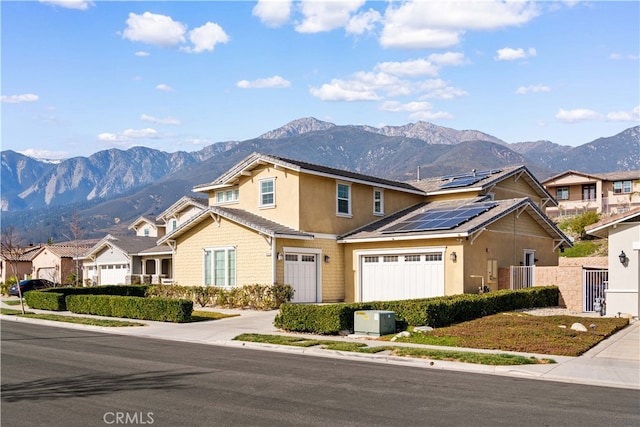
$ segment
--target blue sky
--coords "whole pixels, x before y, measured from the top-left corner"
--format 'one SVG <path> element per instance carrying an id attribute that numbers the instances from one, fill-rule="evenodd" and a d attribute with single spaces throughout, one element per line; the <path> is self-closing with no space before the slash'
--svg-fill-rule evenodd
<path id="1" fill-rule="evenodd" d="M 421 120 L 456 129 L 476 129 L 510 142 L 549 140 L 559 144 L 577 146 L 640 124 L 640 1 L 464 1 L 274 1 L 255 2 L 225 1 L 4 1 L 0 4 L 2 40 L 1 83 L 2 150 L 13 150 L 36 157 L 59 158 L 86 156 L 107 148 L 127 149 L 138 144 L 169 152 L 198 150 L 215 142 L 251 139 L 301 117 L 313 117 L 340 125 L 402 125 Z"/>

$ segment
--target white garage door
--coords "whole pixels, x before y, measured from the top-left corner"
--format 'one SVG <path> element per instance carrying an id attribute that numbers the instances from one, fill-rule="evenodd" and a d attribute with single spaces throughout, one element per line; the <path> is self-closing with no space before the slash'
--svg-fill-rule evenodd
<path id="1" fill-rule="evenodd" d="M 444 296 L 444 266 L 443 257 L 441 252 L 434 253 L 376 254 L 361 255 L 360 259 L 361 275 L 361 301 L 386 301 Z"/>
<path id="2" fill-rule="evenodd" d="M 317 254 L 293 253 L 285 253 L 285 268 L 285 284 L 291 285 L 295 290 L 292 302 L 303 303 L 316 302 L 317 268 Z"/>
<path id="3" fill-rule="evenodd" d="M 100 278 L 99 285 L 121 285 L 125 284 L 126 275 L 129 267 L 125 264 L 111 264 L 107 265 L 100 265 Z"/>

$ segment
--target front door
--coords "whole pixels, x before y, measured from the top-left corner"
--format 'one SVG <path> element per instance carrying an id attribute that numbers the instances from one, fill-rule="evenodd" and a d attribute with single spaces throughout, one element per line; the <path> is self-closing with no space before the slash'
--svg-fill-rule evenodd
<path id="1" fill-rule="evenodd" d="M 318 255 L 311 253 L 286 253 L 284 265 L 285 269 L 284 274 L 285 284 L 292 286 L 295 292 L 293 297 L 292 302 L 297 303 L 313 303 L 317 302 L 317 261 Z"/>

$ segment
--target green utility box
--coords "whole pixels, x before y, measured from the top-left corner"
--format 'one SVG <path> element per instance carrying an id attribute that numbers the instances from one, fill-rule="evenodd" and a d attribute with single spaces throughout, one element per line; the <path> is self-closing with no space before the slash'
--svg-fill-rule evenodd
<path id="1" fill-rule="evenodd" d="M 354 312 L 354 333 L 358 335 L 380 336 L 394 333 L 396 328 L 395 316 L 395 312 L 391 311 L 373 310 L 360 310 Z"/>

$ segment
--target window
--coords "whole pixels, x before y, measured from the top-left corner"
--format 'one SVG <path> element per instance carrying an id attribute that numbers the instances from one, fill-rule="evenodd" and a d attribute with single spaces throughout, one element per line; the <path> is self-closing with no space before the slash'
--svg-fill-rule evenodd
<path id="1" fill-rule="evenodd" d="M 421 255 L 406 255 L 405 258 L 405 262 L 419 262 L 421 257 L 419 256 Z"/>
<path id="2" fill-rule="evenodd" d="M 275 206 L 275 178 L 270 178 L 259 181 L 260 189 L 260 207 L 271 207 Z"/>
<path id="3" fill-rule="evenodd" d="M 631 180 L 626 180 L 628 181 L 618 181 L 614 182 L 614 194 L 618 194 L 631 193 L 632 188 L 632 184 Z"/>
<path id="4" fill-rule="evenodd" d="M 387 263 L 390 262 L 398 262 L 398 256 L 394 256 L 391 255 L 387 256 L 383 256 L 383 262 Z"/>
<path id="5" fill-rule="evenodd" d="M 144 235 L 145 237 L 149 237 L 150 236 L 150 232 L 148 228 L 145 228 L 144 231 Z"/>
<path id="6" fill-rule="evenodd" d="M 582 191 L 583 195 L 582 199 L 585 200 L 596 200 L 596 186 L 597 185 L 593 184 L 582 185 Z"/>
<path id="7" fill-rule="evenodd" d="M 204 249 L 204 286 L 231 287 L 236 286 L 236 260 L 234 248 L 221 248 L 217 249 Z"/>
<path id="8" fill-rule="evenodd" d="M 216 192 L 215 196 L 216 198 L 216 204 L 228 203 L 237 202 L 239 199 L 239 188 L 234 188 L 236 189 L 232 189 L 221 191 Z"/>
<path id="9" fill-rule="evenodd" d="M 171 225 L 172 223 L 172 230 L 176 230 L 177 228 L 177 220 L 173 219 Z"/>
<path id="10" fill-rule="evenodd" d="M 337 215 L 350 216 L 351 214 L 351 206 L 350 185 L 342 183 L 337 183 Z"/>
<path id="11" fill-rule="evenodd" d="M 559 200 L 569 200 L 569 187 L 564 186 L 566 187 L 557 187 L 556 190 L 556 199 Z"/>
<path id="12" fill-rule="evenodd" d="M 374 215 L 384 215 L 384 209 L 383 192 L 382 190 L 374 189 L 373 192 L 373 211 Z"/>
<path id="13" fill-rule="evenodd" d="M 364 258 L 364 262 L 367 263 L 376 263 L 379 261 L 379 257 L 377 256 L 365 256 Z"/>

